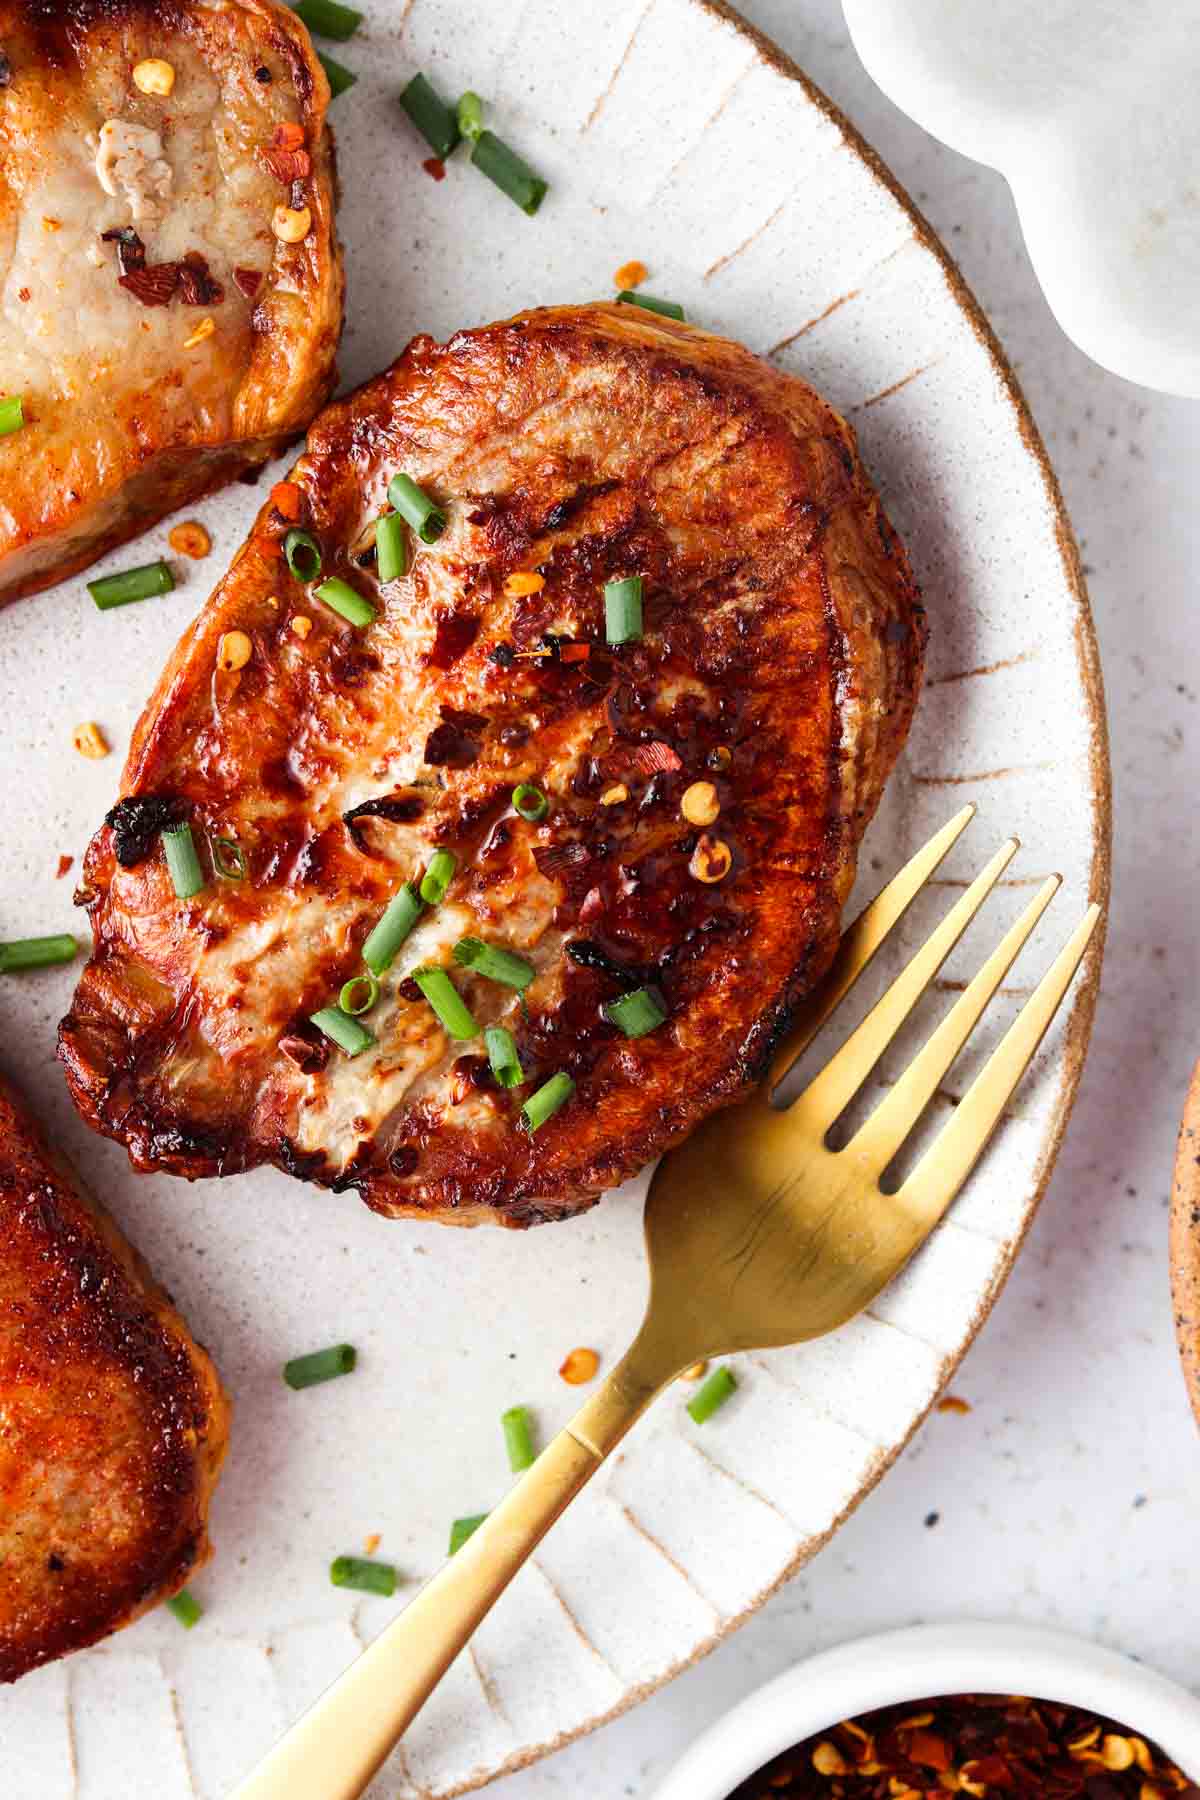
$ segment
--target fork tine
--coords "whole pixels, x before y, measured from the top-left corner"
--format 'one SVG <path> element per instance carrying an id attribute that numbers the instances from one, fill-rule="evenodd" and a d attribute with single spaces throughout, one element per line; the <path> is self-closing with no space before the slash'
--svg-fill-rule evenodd
<path id="1" fill-rule="evenodd" d="M 953 1115 L 897 1193 L 896 1202 L 902 1206 L 906 1197 L 925 1213 L 935 1207 L 939 1216 L 954 1198 L 979 1157 L 1064 998 L 1101 917 L 1100 907 L 1092 905 L 964 1096 Z"/>
<path id="2" fill-rule="evenodd" d="M 775 1054 L 766 1084 L 766 1093 L 773 1093 L 871 962 L 879 948 L 974 817 L 978 808 L 970 802 L 928 841 L 875 897 L 843 934 L 831 969 L 810 998 L 797 1009 L 786 1039 Z"/>
<path id="3" fill-rule="evenodd" d="M 1062 882 L 1058 875 L 1049 877 L 1027 908 L 1003 938 L 895 1085 L 846 1146 L 846 1153 L 881 1176 L 932 1097 L 941 1079 L 954 1061 Z"/>
<path id="4" fill-rule="evenodd" d="M 792 1104 L 788 1114 L 794 1123 L 803 1123 L 814 1135 L 823 1136 L 859 1089 L 932 980 L 1017 851 L 1019 840 L 1009 839 L 999 850 L 836 1054 Z"/>

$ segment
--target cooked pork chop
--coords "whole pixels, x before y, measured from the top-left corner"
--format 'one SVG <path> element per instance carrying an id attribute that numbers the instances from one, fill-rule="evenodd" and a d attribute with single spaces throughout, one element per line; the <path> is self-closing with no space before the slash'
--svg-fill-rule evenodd
<path id="1" fill-rule="evenodd" d="M 0 604 L 71 575 L 169 512 L 264 462 L 297 435 L 329 394 L 341 316 L 342 276 L 334 229 L 332 149 L 325 119 L 329 88 L 305 30 L 286 6 L 260 0 L 0 0 L 0 396 L 23 396 L 24 428 L 0 438 Z M 281 242 L 272 223 L 278 206 L 311 220 L 299 241 Z"/>
<path id="2" fill-rule="evenodd" d="M 858 462 L 852 430 L 809 388 L 731 342 L 622 304 L 537 311 L 439 344 L 419 337 L 391 369 L 321 416 L 290 479 L 331 574 L 378 609 L 373 623 L 353 625 L 288 571 L 285 519 L 268 506 L 229 574 L 174 654 L 134 738 L 120 801 L 92 842 L 85 872 L 96 944 L 59 1044 L 77 1104 L 94 1127 L 126 1142 L 135 1164 L 197 1177 L 271 1163 L 334 1188 L 354 1186 L 378 1212 L 522 1225 L 579 1211 L 756 1080 L 794 1002 L 827 968 L 863 832 L 908 728 L 920 678 L 925 623 L 907 558 Z M 350 1056 L 309 1023 L 362 967 L 364 941 L 402 885 L 418 879 L 436 846 L 453 851 L 458 869 L 441 904 L 427 905 L 384 976 L 366 1048 Z M 449 528 L 430 545 L 411 535 L 409 573 L 381 583 L 369 544 L 393 474 L 405 472 L 445 511 Z M 477 1026 L 508 1029 L 526 1080 L 511 1090 L 496 1079 L 482 1039 L 444 1030 L 412 972 L 433 965 L 449 971 Z M 158 829 L 185 820 L 209 870 L 206 836 L 243 876 L 177 899 Z M 606 583 L 636 576 L 642 581 L 642 629 L 632 642 L 608 643 Z M 453 957 L 464 937 L 516 954 L 533 976 L 522 993 Z M 572 1098 L 532 1131 L 522 1104 L 556 1073 L 575 1082 Z M 644 1036 L 625 1036 L 648 1006 L 666 1017 Z M 245 666 L 228 672 L 230 633 L 244 634 Z M 633 1014 L 613 1003 L 644 988 Z"/>
<path id="3" fill-rule="evenodd" d="M 178 1589 L 209 1553 L 206 1513 L 226 1446 L 228 1410 L 215 1370 L 141 1260 L 107 1217 L 82 1197 L 71 1175 L 50 1153 L 16 1095 L 0 1082 L 0 1681 L 11 1681 L 38 1665 L 105 1637 Z"/>

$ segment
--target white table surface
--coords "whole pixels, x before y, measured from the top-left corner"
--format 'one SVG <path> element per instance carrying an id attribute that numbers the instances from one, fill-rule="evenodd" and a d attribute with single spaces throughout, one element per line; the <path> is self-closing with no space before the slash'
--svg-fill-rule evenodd
<path id="1" fill-rule="evenodd" d="M 1167 1209 L 1175 1132 L 1191 1064 L 1200 1051 L 1200 831 L 1196 827 L 1200 718 L 1200 405 L 1136 389 L 1090 364 L 1057 329 L 1031 273 L 1003 180 L 932 142 L 873 88 L 851 49 L 837 0 L 744 0 L 742 10 L 810 72 L 884 156 L 950 247 L 1008 351 L 1056 464 L 1087 569 L 1107 681 L 1115 793 L 1114 896 L 1101 1004 L 1079 1101 L 1051 1188 L 1017 1270 L 954 1385 L 973 1410 L 935 1415 L 894 1470 L 815 1562 L 707 1660 L 615 1724 L 487 1790 L 497 1800 L 642 1800 L 696 1732 L 754 1687 L 817 1648 L 872 1630 L 924 1620 L 1013 1617 L 1072 1629 L 1135 1654 L 1200 1690 L 1200 1566 L 1194 1548 L 1200 1505 L 1200 1440 L 1191 1422 L 1173 1342 L 1166 1258 Z"/>

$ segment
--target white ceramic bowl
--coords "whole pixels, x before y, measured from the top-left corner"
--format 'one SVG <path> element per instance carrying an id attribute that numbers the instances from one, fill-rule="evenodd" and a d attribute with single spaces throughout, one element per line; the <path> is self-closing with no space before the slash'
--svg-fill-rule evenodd
<path id="1" fill-rule="evenodd" d="M 726 1800 L 736 1786 L 776 1755 L 818 1731 L 881 1706 L 961 1692 L 1019 1693 L 1067 1702 L 1110 1717 L 1158 1744 L 1193 1780 L 1200 1769 L 1200 1700 L 1153 1670 L 1111 1650 L 1065 1635 L 1019 1624 L 999 1625 L 979 1622 L 924 1626 L 893 1631 L 846 1643 L 797 1665 L 734 1707 L 691 1747 L 655 1794 L 654 1800 Z"/>

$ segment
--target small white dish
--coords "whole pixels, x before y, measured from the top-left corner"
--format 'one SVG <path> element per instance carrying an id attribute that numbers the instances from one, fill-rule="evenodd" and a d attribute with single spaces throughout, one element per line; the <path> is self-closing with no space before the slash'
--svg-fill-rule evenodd
<path id="1" fill-rule="evenodd" d="M 1200 1770 L 1200 1699 L 1146 1666 L 1112 1650 L 1072 1636 L 1025 1625 L 972 1622 L 899 1629 L 846 1643 L 798 1664 L 735 1706 L 691 1747 L 657 1791 L 653 1800 L 727 1800 L 734 1789 L 773 1757 L 827 1727 L 885 1705 L 963 1692 L 1019 1693 L 1073 1704 L 1111 1718 L 1157 1744 L 1188 1776 Z"/>

